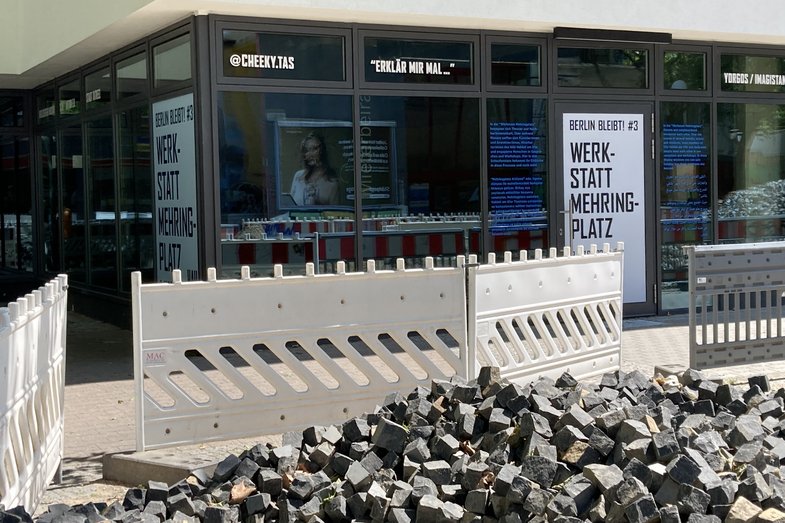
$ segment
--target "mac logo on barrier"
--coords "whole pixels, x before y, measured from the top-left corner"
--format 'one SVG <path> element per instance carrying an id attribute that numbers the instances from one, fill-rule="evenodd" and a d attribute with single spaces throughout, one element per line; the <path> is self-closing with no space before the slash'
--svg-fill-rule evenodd
<path id="1" fill-rule="evenodd" d="M 146 366 L 161 365 L 166 363 L 166 355 L 165 351 L 149 351 L 144 353 L 143 364 Z"/>

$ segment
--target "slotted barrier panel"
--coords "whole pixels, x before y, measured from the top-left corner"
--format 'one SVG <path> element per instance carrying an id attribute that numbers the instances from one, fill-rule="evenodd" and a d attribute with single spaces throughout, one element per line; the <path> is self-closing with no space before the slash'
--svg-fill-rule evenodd
<path id="1" fill-rule="evenodd" d="M 549 258 L 542 258 L 542 250 L 535 251 L 535 259 L 527 260 L 526 251 L 520 253 L 521 261 L 512 261 L 511 253 L 505 252 L 503 263 L 496 263 L 495 255 L 489 254 L 489 264 L 477 265 L 474 256 L 469 259 L 468 281 L 469 317 L 475 320 L 469 322 L 469 364 L 497 366 L 506 379 L 532 379 L 542 376 L 557 378 L 565 371 L 580 379 L 615 370 L 620 368 L 621 342 L 623 244 L 619 243 L 614 252 L 607 243 L 599 253 L 594 245 L 588 254 L 580 246 L 574 255 L 565 247 L 563 257 L 557 257 L 557 249 L 551 249 Z M 476 375 L 477 369 L 470 365 L 469 375 Z"/>
<path id="2" fill-rule="evenodd" d="M 60 275 L 42 287 L 0 309 L 0 365 L 2 372 L 0 383 L 0 474 L 0 504 L 10 508 L 22 505 L 30 514 L 34 512 L 50 482 L 59 472 L 63 458 L 65 350 L 67 306 L 67 275 Z"/>
<path id="3" fill-rule="evenodd" d="M 694 246 L 684 247 L 688 257 L 690 302 L 689 310 L 690 367 L 700 369 L 755 363 L 772 360 L 785 359 L 785 338 L 783 298 L 785 294 L 785 241 L 741 244 Z"/>
<path id="4" fill-rule="evenodd" d="M 394 271 L 376 271 L 372 260 L 365 273 L 346 273 L 344 264 L 339 261 L 337 274 L 314 274 L 313 263 L 306 266 L 306 276 L 283 276 L 283 267 L 277 264 L 273 278 L 250 278 L 249 268 L 243 266 L 240 279 L 216 281 L 215 269 L 209 269 L 207 282 L 182 282 L 179 271 L 173 271 L 173 283 L 141 285 L 141 273 L 132 274 L 132 293 L 138 450 L 197 442 L 283 432 L 312 425 L 336 423 L 373 409 L 387 393 L 413 390 L 418 385 L 430 386 L 431 380 L 467 375 L 466 347 L 465 280 L 462 258 L 457 268 L 435 268 L 429 257 L 423 269 L 405 269 L 401 259 Z"/>

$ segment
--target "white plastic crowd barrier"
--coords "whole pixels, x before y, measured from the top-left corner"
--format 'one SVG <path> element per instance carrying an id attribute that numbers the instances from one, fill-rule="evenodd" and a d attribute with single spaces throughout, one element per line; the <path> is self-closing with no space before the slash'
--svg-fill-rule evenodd
<path id="1" fill-rule="evenodd" d="M 276 265 L 274 278 L 250 278 L 248 268 L 243 266 L 241 279 L 215 281 L 215 269 L 209 271 L 207 282 L 181 282 L 179 271 L 174 271 L 174 284 L 141 284 L 139 272 L 133 274 L 133 311 L 138 450 L 188 443 L 281 432 L 316 424 L 336 423 L 372 409 L 386 394 L 467 373 L 464 270 L 457 268 L 434 268 L 432 260 L 427 260 L 425 269 L 404 269 L 402 259 L 396 271 L 376 271 L 370 261 L 367 273 L 346 273 L 339 261 L 338 274 L 314 275 L 313 264 L 308 264 L 305 276 L 282 276 L 282 266 Z"/>
<path id="2" fill-rule="evenodd" d="M 565 371 L 579 379 L 619 369 L 621 357 L 623 244 L 619 243 L 615 252 L 605 243 L 602 252 L 597 252 L 595 245 L 587 255 L 581 245 L 574 256 L 566 246 L 562 257 L 557 257 L 557 249 L 550 249 L 549 258 L 543 258 L 541 249 L 536 251 L 534 259 L 528 261 L 526 251 L 520 252 L 520 261 L 513 262 L 507 251 L 503 263 L 497 263 L 494 254 L 490 254 L 487 265 L 477 265 L 473 255 L 469 261 L 469 318 L 470 362 L 499 367 L 503 377 L 510 379 L 534 379 L 540 376 L 557 378 Z M 476 375 L 477 369 L 470 366 L 469 375 Z"/>
<path id="3" fill-rule="evenodd" d="M 29 513 L 33 513 L 50 482 L 59 472 L 63 458 L 65 353 L 67 304 L 67 275 L 60 275 L 42 287 L 0 309 L 0 366 L 3 376 L 0 387 L 0 503 L 9 508 L 23 505 Z"/>
<path id="4" fill-rule="evenodd" d="M 783 301 L 785 294 L 785 241 L 741 244 L 688 246 L 684 248 L 688 256 L 690 304 L 689 308 L 690 368 L 702 369 L 785 359 L 785 307 Z"/>
<path id="5" fill-rule="evenodd" d="M 538 250 L 533 260 L 513 262 L 508 252 L 504 262 L 480 266 L 459 256 L 456 268 L 439 268 L 427 257 L 423 269 L 404 269 L 404 260 L 398 259 L 396 270 L 378 270 L 371 260 L 366 273 L 346 273 L 344 262 L 338 262 L 337 274 L 314 274 L 313 264 L 306 264 L 306 276 L 283 276 L 283 267 L 276 264 L 274 278 L 250 278 L 250 267 L 242 267 L 240 279 L 216 281 L 215 268 L 208 271 L 208 282 L 182 282 L 179 271 L 173 273 L 174 283 L 142 284 L 139 272 L 132 276 L 138 450 L 295 430 L 309 425 L 337 423 L 374 408 L 388 392 L 407 392 L 434 379 L 475 376 L 479 365 L 497 365 L 508 379 L 558 375 L 567 370 L 580 379 L 619 368 L 621 345 L 622 244 L 615 252 L 593 250 L 556 258 L 555 248 L 546 260 Z"/>

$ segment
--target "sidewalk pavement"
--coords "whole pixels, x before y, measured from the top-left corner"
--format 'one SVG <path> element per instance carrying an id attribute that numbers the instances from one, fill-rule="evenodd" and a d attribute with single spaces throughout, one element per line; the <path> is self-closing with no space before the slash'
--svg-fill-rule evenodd
<path id="1" fill-rule="evenodd" d="M 61 484 L 51 484 L 37 511 L 42 512 L 52 503 L 76 504 L 121 499 L 129 487 L 151 480 L 174 482 L 173 476 L 185 477 L 186 471 L 213 465 L 231 453 L 237 454 L 259 442 L 280 443 L 280 435 L 187 446 L 135 454 L 135 401 L 134 396 L 132 332 L 69 311 L 67 330 L 65 406 L 65 445 Z M 622 369 L 626 371 L 637 369 L 649 376 L 654 374 L 655 366 L 686 369 L 689 361 L 688 344 L 688 315 L 676 315 L 629 319 L 624 321 L 622 339 Z M 734 378 L 745 381 L 748 376 L 767 374 L 775 387 L 785 386 L 785 361 L 722 368 L 706 371 L 710 377 Z M 121 481 L 107 481 L 104 477 L 114 478 Z"/>

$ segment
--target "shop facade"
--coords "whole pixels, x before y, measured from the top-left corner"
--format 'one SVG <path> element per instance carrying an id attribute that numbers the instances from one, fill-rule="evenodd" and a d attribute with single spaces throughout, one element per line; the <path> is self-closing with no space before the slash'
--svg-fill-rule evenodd
<path id="1" fill-rule="evenodd" d="M 397 257 L 416 267 L 428 255 L 445 266 L 461 255 L 512 252 L 514 259 L 538 249 L 625 243 L 625 314 L 653 314 L 682 310 L 687 306 L 685 245 L 783 240 L 785 207 L 785 47 L 675 39 L 665 33 L 556 28 L 547 33 L 411 27 L 206 15 L 191 17 L 29 91 L 0 91 L 3 209 L 2 268 L 42 276 L 67 271 L 72 287 L 89 302 L 129 302 L 130 271 L 142 271 L 144 281 L 168 281 L 173 269 L 182 269 L 185 280 L 205 278 L 207 267 L 216 267 L 220 278 L 239 277 L 241 266 L 249 265 L 254 276 L 272 275 L 272 264 L 283 263 L 288 274 L 304 273 L 304 263 L 314 262 L 319 272 L 332 272 L 339 260 L 360 271 L 370 258 L 383 268 L 393 268 Z"/>

